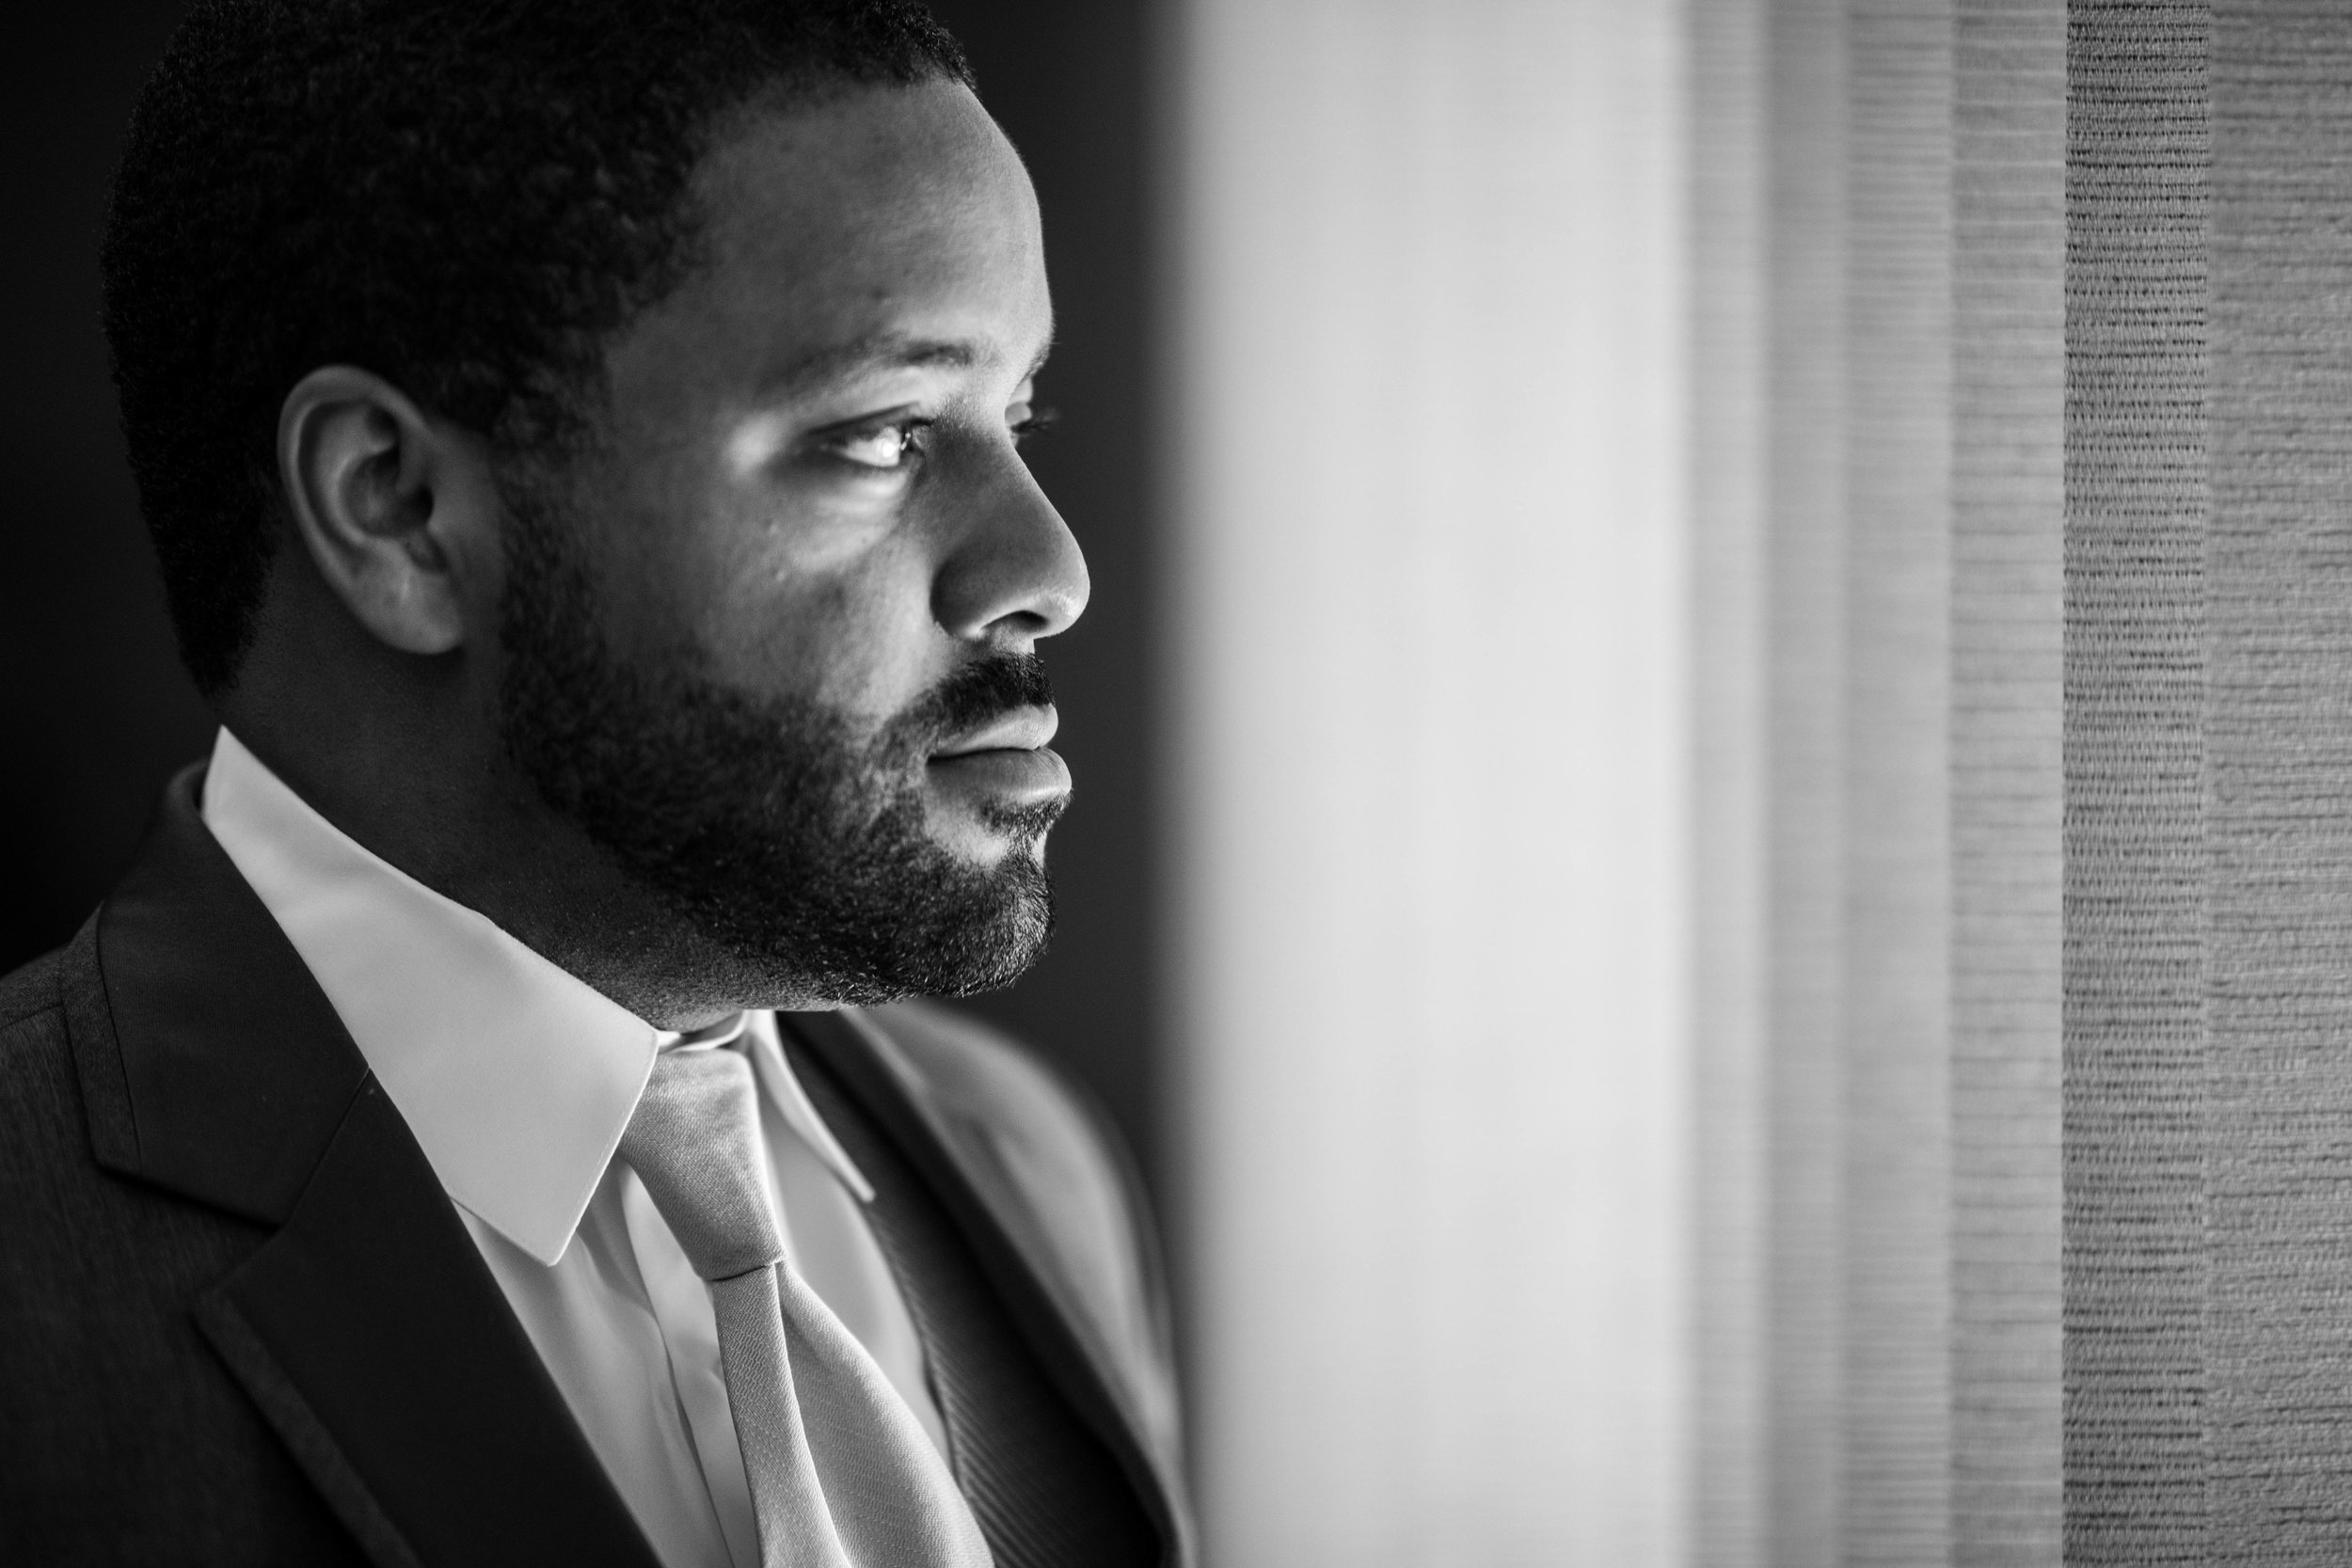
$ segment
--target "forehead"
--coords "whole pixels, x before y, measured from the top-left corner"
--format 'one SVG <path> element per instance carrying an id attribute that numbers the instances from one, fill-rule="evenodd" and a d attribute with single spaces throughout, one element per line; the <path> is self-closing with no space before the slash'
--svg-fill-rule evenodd
<path id="1" fill-rule="evenodd" d="M 771 378 L 843 344 L 891 336 L 972 342 L 984 357 L 1027 356 L 1042 346 L 1051 317 L 1036 200 L 1019 156 L 971 93 L 957 83 L 929 83 L 915 87 L 858 89 L 792 112 L 748 112 L 729 125 L 696 170 L 705 263 L 669 302 L 678 326 L 699 326 L 705 356 L 719 356 L 751 375 Z"/>

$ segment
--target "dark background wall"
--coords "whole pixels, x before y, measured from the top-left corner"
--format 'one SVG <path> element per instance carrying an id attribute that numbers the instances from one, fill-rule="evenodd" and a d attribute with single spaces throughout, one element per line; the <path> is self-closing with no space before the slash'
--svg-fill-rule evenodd
<path id="1" fill-rule="evenodd" d="M 124 863 L 167 769 L 201 752 L 211 726 L 175 661 L 152 565 L 121 453 L 97 318 L 96 250 L 107 180 L 134 92 L 178 15 L 176 4 L 13 8 L 0 36 L 0 206 L 6 216 L 6 250 L 0 253 L 0 469 L 8 487 L 0 546 L 0 964 L 11 966 L 70 935 Z"/>
<path id="2" fill-rule="evenodd" d="M 8 486 L 0 563 L 0 972 L 67 939 L 121 870 L 167 773 L 207 747 L 212 724 L 179 668 L 120 449 L 97 314 L 96 252 L 107 182 L 133 97 L 183 9 L 177 3 L 12 7 L 0 25 L 0 208 L 8 221 L 0 265 L 0 470 Z M 974 1005 L 1072 1069 L 1104 1100 L 1152 1166 L 1148 784 L 1148 500 L 1145 469 L 1145 19 L 1143 0 L 943 0 L 933 8 L 968 46 L 988 103 L 1026 157 L 1041 197 L 1059 324 L 1059 346 L 1040 391 L 1064 421 L 1033 450 L 1036 471 L 1085 544 L 1094 579 L 1093 608 L 1078 627 L 1048 648 L 1078 800 L 1053 843 L 1063 920 L 1050 957 L 1017 988 Z"/>

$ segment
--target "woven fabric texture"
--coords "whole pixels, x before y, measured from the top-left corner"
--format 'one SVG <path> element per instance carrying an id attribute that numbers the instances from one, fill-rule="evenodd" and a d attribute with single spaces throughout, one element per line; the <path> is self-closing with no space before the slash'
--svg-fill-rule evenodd
<path id="1" fill-rule="evenodd" d="M 2352 11 L 2335 0 L 2230 0 L 2215 6 L 2212 40 L 2211 525 L 2204 563 L 2207 613 L 2206 839 L 2209 872 L 2205 1356 L 2211 1561 L 2233 1564 L 2337 1564 L 2352 1559 Z"/>
<path id="2" fill-rule="evenodd" d="M 2065 31 L 2064 0 L 1961 0 L 1955 71 L 1952 559 L 1952 1561 L 1962 1564 L 2050 1564 L 2058 1560 L 2060 1532 L 2060 978 L 2062 760 Z"/>
<path id="3" fill-rule="evenodd" d="M 2065 784 L 2065 1551 L 2070 1563 L 2147 1565 L 2208 1561 L 2201 1326 L 2204 1259 L 2204 888 L 2202 822 L 2206 652 L 2203 556 L 2209 504 L 2206 442 L 2207 16 L 2201 4 L 2077 3 L 2070 8 L 2067 207 Z"/>
<path id="4" fill-rule="evenodd" d="M 1951 1102 L 1953 599 L 1954 6 L 1910 0 L 1864 0 L 1850 7 L 1847 490 L 1845 906 L 1846 1524 L 1844 1560 L 1859 1568 L 1945 1562 L 1952 1523 L 1952 1133 Z"/>
<path id="5" fill-rule="evenodd" d="M 2063 0 L 1707 0 L 1693 8 L 1695 295 L 1700 734 L 1700 1381 L 1694 1558 L 1702 1563 L 1998 1564 L 2052 1560 L 2059 1527 L 2059 914 L 2065 56 Z"/>

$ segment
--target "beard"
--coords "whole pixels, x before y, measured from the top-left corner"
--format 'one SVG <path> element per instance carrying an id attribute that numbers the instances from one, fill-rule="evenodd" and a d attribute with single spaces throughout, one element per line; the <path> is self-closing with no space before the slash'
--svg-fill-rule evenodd
<path id="1" fill-rule="evenodd" d="M 755 697 L 712 681 L 688 653 L 623 663 L 597 632 L 596 582 L 555 509 L 530 486 L 511 489 L 501 632 L 500 732 L 504 748 L 547 805 L 577 825 L 631 880 L 776 996 L 839 1005 L 875 1005 L 916 995 L 962 995 L 1009 985 L 1042 955 L 1053 926 L 1053 898 L 1041 842 L 1067 802 L 993 811 L 988 821 L 1012 847 L 992 866 L 954 856 L 927 831 L 923 784 L 928 758 L 941 743 L 1016 707 L 1052 701 L 1041 662 L 1033 655 L 997 655 L 970 662 L 880 726 L 811 700 Z"/>

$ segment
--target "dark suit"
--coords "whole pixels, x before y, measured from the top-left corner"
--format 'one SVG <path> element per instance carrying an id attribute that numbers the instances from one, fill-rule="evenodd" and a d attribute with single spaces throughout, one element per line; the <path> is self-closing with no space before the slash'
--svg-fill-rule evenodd
<path id="1" fill-rule="evenodd" d="M 177 779 L 133 870 L 70 944 L 0 981 L 0 1561 L 652 1564 L 651 1551 L 580 1433 L 429 1165 L 301 961 L 197 816 L 193 771 Z M 973 1277 L 1013 1324 L 1055 1399 L 1116 1463 L 1168 1563 L 1191 1561 L 1164 1307 L 1131 1183 L 1079 1104 L 1020 1052 L 935 1008 L 887 1008 L 860 1020 L 801 1014 L 786 1020 L 793 1037 L 969 1245 Z"/>

